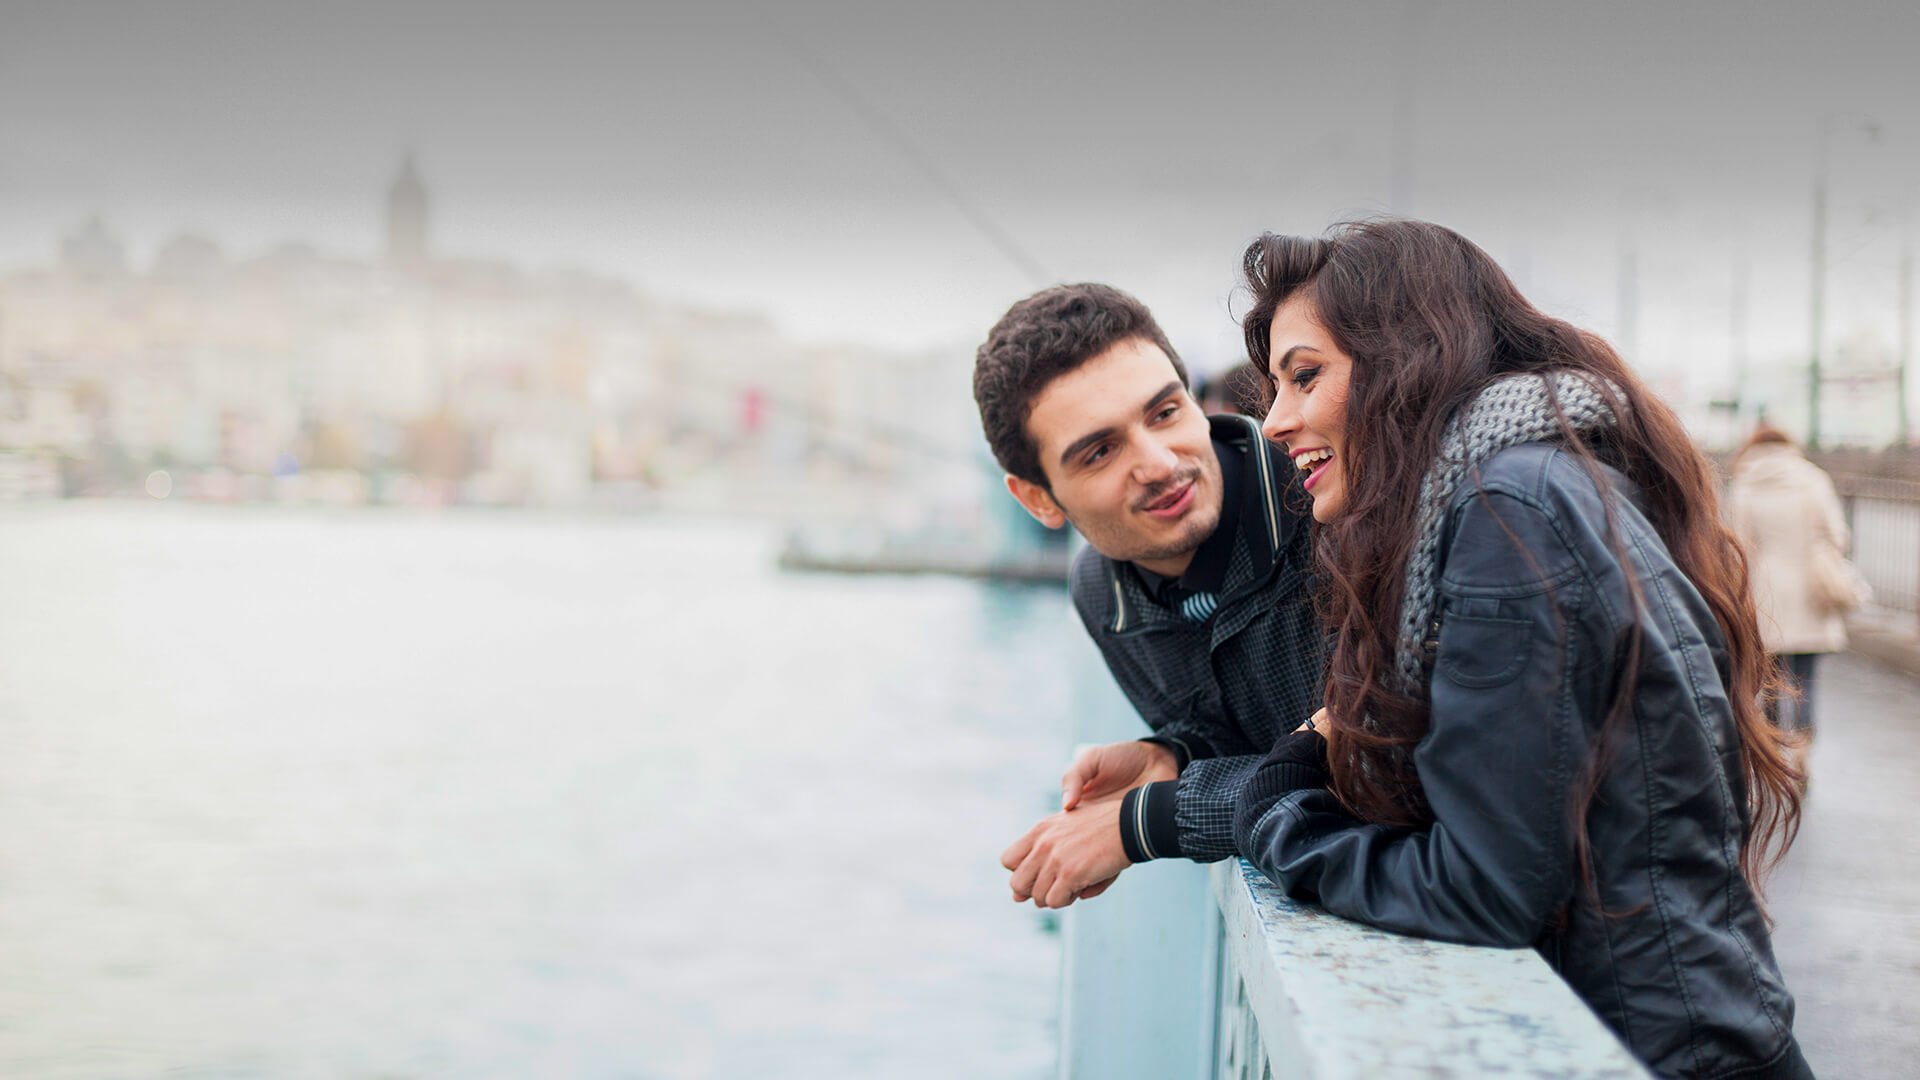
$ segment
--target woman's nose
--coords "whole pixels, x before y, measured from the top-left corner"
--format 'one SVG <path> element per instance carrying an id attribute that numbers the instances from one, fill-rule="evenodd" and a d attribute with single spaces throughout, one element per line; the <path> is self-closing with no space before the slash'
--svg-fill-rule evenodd
<path id="1" fill-rule="evenodd" d="M 1277 393 L 1261 425 L 1262 434 L 1266 439 L 1277 444 L 1284 443 L 1299 429 L 1298 411 L 1289 399 L 1289 395 L 1283 391 Z"/>

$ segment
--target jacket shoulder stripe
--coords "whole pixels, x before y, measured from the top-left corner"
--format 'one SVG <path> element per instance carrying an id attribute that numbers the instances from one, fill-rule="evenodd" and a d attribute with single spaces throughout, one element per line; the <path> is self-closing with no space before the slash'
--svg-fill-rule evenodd
<path id="1" fill-rule="evenodd" d="M 1272 466 L 1266 442 L 1258 423 L 1250 417 L 1242 417 L 1252 432 L 1254 456 L 1258 464 L 1262 480 L 1261 488 L 1269 532 L 1270 542 L 1274 551 L 1278 551 L 1281 545 L 1278 508 L 1275 500 Z"/>

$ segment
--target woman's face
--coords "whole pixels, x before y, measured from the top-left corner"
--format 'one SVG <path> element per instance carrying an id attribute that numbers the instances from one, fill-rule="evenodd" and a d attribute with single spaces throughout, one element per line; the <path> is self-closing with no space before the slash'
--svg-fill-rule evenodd
<path id="1" fill-rule="evenodd" d="M 1270 441 L 1283 445 L 1297 467 L 1307 474 L 1303 485 L 1312 498 L 1312 513 L 1317 522 L 1330 522 L 1342 512 L 1346 495 L 1344 465 L 1346 405 L 1353 360 L 1335 345 L 1307 298 L 1298 294 L 1276 309 L 1269 337 L 1270 374 L 1276 394 L 1261 430 Z"/>

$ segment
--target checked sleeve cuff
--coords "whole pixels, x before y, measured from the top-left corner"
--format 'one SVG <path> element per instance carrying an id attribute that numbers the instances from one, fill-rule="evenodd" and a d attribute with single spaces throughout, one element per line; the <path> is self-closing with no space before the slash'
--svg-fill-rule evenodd
<path id="1" fill-rule="evenodd" d="M 1177 781 L 1160 781 L 1131 789 L 1123 798 L 1119 823 L 1123 848 L 1130 861 L 1137 863 L 1156 859 L 1182 856 L 1174 820 L 1177 788 Z"/>

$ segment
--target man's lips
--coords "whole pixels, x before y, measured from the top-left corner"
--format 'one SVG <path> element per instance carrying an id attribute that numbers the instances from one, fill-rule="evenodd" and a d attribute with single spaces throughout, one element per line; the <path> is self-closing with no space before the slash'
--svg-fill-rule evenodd
<path id="1" fill-rule="evenodd" d="M 1151 516 L 1167 519 L 1179 517 L 1191 506 L 1197 484 L 1194 480 L 1189 480 L 1173 491 L 1143 506 L 1143 511 Z"/>

